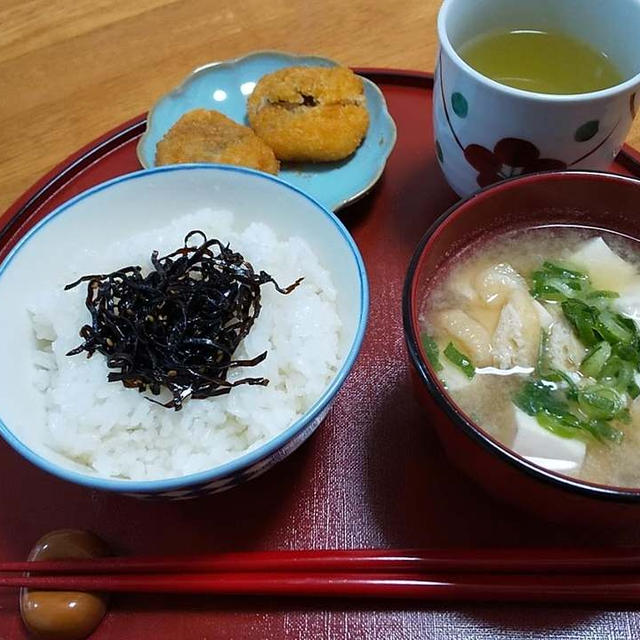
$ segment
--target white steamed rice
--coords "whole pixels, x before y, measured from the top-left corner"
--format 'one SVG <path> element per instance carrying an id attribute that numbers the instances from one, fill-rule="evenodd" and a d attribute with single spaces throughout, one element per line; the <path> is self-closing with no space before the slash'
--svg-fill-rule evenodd
<path id="1" fill-rule="evenodd" d="M 224 396 L 188 401 L 181 411 L 163 408 L 144 399 L 144 394 L 107 381 L 108 368 L 99 352 L 89 359 L 82 354 L 70 357 L 64 355 L 81 342 L 77 330 L 90 319 L 84 304 L 86 287 L 44 293 L 29 306 L 38 347 L 34 359 L 36 386 L 45 396 L 49 446 L 73 460 L 87 465 L 101 476 L 147 480 L 175 477 L 211 468 L 232 459 L 264 443 L 288 427 L 316 401 L 339 368 L 339 335 L 341 323 L 336 310 L 335 292 L 329 272 L 322 267 L 308 244 L 297 236 L 281 240 L 267 224 L 253 223 L 240 232 L 235 228 L 231 212 L 204 210 L 177 219 L 167 227 L 139 234 L 98 251 L 85 251 L 69 268 L 67 283 L 86 273 L 107 272 L 129 264 L 149 265 L 150 252 L 156 248 L 162 256 L 180 246 L 186 233 L 194 228 L 227 243 L 251 262 L 256 270 L 266 270 L 284 287 L 303 275 L 305 281 L 289 295 L 278 294 L 270 283 L 261 287 L 263 309 L 250 332 L 236 352 L 235 358 L 250 358 L 268 350 L 268 357 L 256 367 L 231 370 L 229 378 L 265 376 L 270 381 L 267 387 L 240 385 Z"/>

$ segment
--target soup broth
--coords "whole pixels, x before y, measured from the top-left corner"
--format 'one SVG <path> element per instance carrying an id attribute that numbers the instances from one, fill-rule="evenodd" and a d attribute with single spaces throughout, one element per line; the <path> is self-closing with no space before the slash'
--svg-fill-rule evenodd
<path id="1" fill-rule="evenodd" d="M 439 275 L 424 303 L 420 317 L 424 351 L 455 402 L 472 419 L 503 444 L 546 469 L 595 483 L 640 488 L 640 245 L 634 241 L 611 233 L 568 227 L 546 227 L 509 232 L 469 248 Z"/>
<path id="2" fill-rule="evenodd" d="M 606 54 L 593 48 L 586 43 L 560 32 L 552 32 L 524 29 L 483 34 L 472 39 L 460 47 L 460 56 L 471 66 L 484 75 L 506 85 L 529 91 L 553 94 L 575 94 L 595 91 L 619 84 L 624 78 Z"/>

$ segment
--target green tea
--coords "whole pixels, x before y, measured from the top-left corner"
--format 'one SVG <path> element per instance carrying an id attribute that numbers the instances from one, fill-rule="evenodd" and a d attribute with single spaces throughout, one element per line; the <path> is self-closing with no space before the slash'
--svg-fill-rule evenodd
<path id="1" fill-rule="evenodd" d="M 549 32 L 523 29 L 504 32 L 496 32 L 479 36 L 465 43 L 459 50 L 460 56 L 471 66 L 484 75 L 508 86 L 530 91 L 552 94 L 574 94 L 595 91 L 616 85 L 624 79 L 605 52 L 598 51 L 584 42 L 560 32 Z"/>

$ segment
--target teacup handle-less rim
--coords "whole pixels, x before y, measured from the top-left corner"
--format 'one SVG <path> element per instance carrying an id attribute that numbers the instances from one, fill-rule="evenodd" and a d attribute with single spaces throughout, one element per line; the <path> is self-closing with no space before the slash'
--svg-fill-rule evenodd
<path id="1" fill-rule="evenodd" d="M 577 100 L 601 99 L 631 91 L 640 84 L 640 39 L 637 34 L 640 30 L 640 0 L 617 0 L 613 2 L 603 2 L 599 0 L 532 0 L 527 2 L 520 0 L 444 0 L 438 15 L 437 26 L 439 44 L 451 59 L 475 80 L 500 92 L 534 101 L 551 102 L 573 102 Z M 504 85 L 478 72 L 461 58 L 457 50 L 462 43 L 479 34 L 498 28 L 517 28 L 560 29 L 568 34 L 586 41 L 598 49 L 607 52 L 626 78 L 623 82 L 608 88 L 588 93 L 566 95 L 531 92 Z"/>

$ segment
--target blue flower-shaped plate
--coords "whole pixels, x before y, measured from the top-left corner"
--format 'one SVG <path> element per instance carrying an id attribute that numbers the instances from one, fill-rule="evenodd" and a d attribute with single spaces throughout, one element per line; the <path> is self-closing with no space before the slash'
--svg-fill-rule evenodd
<path id="1" fill-rule="evenodd" d="M 139 142 L 137 152 L 141 164 L 146 168 L 155 167 L 155 152 L 157 143 L 184 113 L 196 108 L 216 109 L 236 121 L 246 125 L 246 101 L 259 79 L 266 74 L 288 66 L 337 66 L 336 62 L 325 58 L 310 56 L 300 56 L 278 52 L 265 51 L 255 53 L 230 61 L 208 64 L 193 71 L 181 85 L 160 99 L 149 112 L 147 128 Z M 370 119 L 369 130 L 363 142 L 353 155 L 340 162 L 310 164 L 283 164 L 279 174 L 282 179 L 304 191 L 331 210 L 337 210 L 365 195 L 379 179 L 396 140 L 396 128 L 380 89 L 370 80 L 363 78 Z"/>

